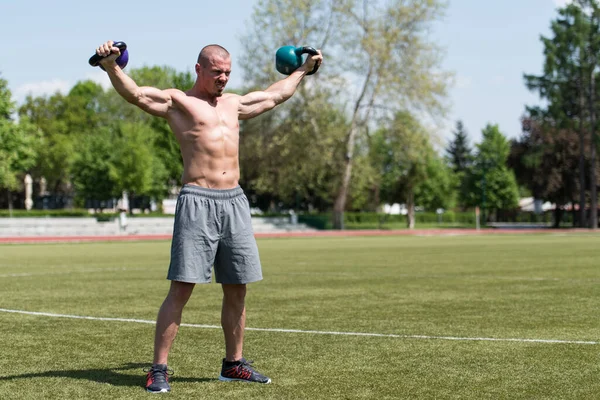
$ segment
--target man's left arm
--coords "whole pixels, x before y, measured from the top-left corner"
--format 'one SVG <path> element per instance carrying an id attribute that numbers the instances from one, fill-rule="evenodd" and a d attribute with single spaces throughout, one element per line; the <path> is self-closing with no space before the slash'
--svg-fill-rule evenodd
<path id="1" fill-rule="evenodd" d="M 275 83 L 265 90 L 261 91 L 252 92 L 240 97 L 238 112 L 238 118 L 241 120 L 252 118 L 272 109 L 292 97 L 303 78 L 308 72 L 313 70 L 314 66 L 322 62 L 322 56 L 319 50 L 319 54 L 314 56 L 309 56 L 302 66 L 295 71 L 286 78 Z"/>

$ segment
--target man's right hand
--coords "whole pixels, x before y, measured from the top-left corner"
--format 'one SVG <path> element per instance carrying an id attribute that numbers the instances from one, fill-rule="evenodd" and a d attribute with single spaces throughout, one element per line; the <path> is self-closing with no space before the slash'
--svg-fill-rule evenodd
<path id="1" fill-rule="evenodd" d="M 114 41 L 109 41 L 99 46 L 96 50 L 97 54 L 103 57 L 99 62 L 105 69 L 108 67 L 114 66 L 116 64 L 115 61 L 121 54 L 119 48 L 113 46 Z"/>

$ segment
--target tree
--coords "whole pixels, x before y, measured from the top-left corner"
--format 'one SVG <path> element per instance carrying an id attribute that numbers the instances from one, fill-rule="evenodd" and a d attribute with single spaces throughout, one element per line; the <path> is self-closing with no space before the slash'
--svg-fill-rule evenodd
<path id="1" fill-rule="evenodd" d="M 106 201 L 120 196 L 115 177 L 111 172 L 113 169 L 113 160 L 115 136 L 108 128 L 103 128 L 94 135 L 84 136 L 78 143 L 76 149 L 76 156 L 72 167 L 71 174 L 76 196 L 76 200 L 79 204 L 83 204 L 87 199 L 101 201 Z"/>
<path id="2" fill-rule="evenodd" d="M 50 192 L 59 193 L 65 191 L 66 184 L 69 180 L 70 166 L 75 155 L 74 142 L 67 133 L 66 124 L 58 117 L 63 114 L 65 96 L 58 93 L 49 97 L 37 97 L 27 96 L 24 103 L 19 109 L 20 119 L 27 118 L 34 124 L 41 133 L 43 140 L 43 145 L 38 147 L 39 157 L 38 161 L 32 169 L 34 176 L 45 177 Z"/>
<path id="3" fill-rule="evenodd" d="M 164 198 L 164 194 L 168 192 L 167 170 L 153 147 L 153 138 L 157 133 L 149 126 L 139 123 L 121 122 L 117 137 L 113 142 L 113 149 L 110 156 L 111 161 L 108 165 L 110 179 L 114 184 L 113 193 L 127 192 L 130 196 L 130 205 L 132 205 L 134 197 L 146 195 L 159 199 Z"/>
<path id="4" fill-rule="evenodd" d="M 456 122 L 456 129 L 453 133 L 454 135 L 453 139 L 449 144 L 446 150 L 447 157 L 452 168 L 457 173 L 464 173 L 470 165 L 472 161 L 472 151 L 468 142 L 468 135 L 463 124 L 460 120 Z"/>
<path id="5" fill-rule="evenodd" d="M 56 93 L 49 97 L 27 97 L 24 104 L 19 109 L 20 118 L 27 118 L 40 130 L 43 140 L 38 147 L 39 157 L 38 163 L 32 168 L 35 176 L 45 178 L 51 191 L 56 193 L 72 194 L 71 175 L 76 156 L 75 150 L 87 135 L 99 135 L 102 129 L 114 123 L 113 117 L 106 112 L 106 94 L 100 85 L 91 81 L 82 81 L 75 84 L 67 95 Z"/>
<path id="6" fill-rule="evenodd" d="M 13 208 L 11 192 L 16 190 L 21 187 L 22 179 L 27 171 L 35 164 L 37 154 L 36 149 L 39 138 L 38 131 L 31 125 L 27 119 L 23 119 L 17 123 L 12 120 L 12 115 L 15 110 L 11 92 L 8 88 L 8 82 L 0 77 L 0 188 L 7 189 L 7 197 L 9 209 Z"/>
<path id="7" fill-rule="evenodd" d="M 394 0 L 389 2 L 358 0 L 261 0 L 255 8 L 249 32 L 243 41 L 248 51 L 242 61 L 250 87 L 261 88 L 282 77 L 276 74 L 273 63 L 273 54 L 277 47 L 287 44 L 309 44 L 322 49 L 326 55 L 324 64 L 317 74 L 306 79 L 297 97 L 306 105 L 314 94 L 314 84 L 324 90 L 331 99 L 341 99 L 333 104 L 348 116 L 342 142 L 343 149 L 339 153 L 337 140 L 332 152 L 339 158 L 333 165 L 338 168 L 334 195 L 334 227 L 343 227 L 343 214 L 351 189 L 354 158 L 357 143 L 366 143 L 365 136 L 371 122 L 378 116 L 393 117 L 396 111 L 404 109 L 426 110 L 436 114 L 443 114 L 446 91 L 449 75 L 443 72 L 440 66 L 440 50 L 428 40 L 427 32 L 430 25 L 441 16 L 444 7 L 441 1 Z M 285 119 L 289 108 L 283 107 L 269 120 L 274 123 Z M 306 128 L 318 130 L 320 138 L 327 134 L 314 117 Z M 314 143 L 307 141 L 302 148 L 309 148 Z"/>
<path id="8" fill-rule="evenodd" d="M 485 211 L 489 209 L 493 211 L 512 209 L 518 207 L 519 192 L 514 172 L 507 167 L 507 162 L 510 151 L 509 143 L 505 136 L 500 132 L 498 125 L 488 125 L 482 131 L 482 142 L 476 145 L 477 149 L 474 162 L 467 175 L 470 196 L 466 199 L 468 206 L 480 206 Z"/>
<path id="9" fill-rule="evenodd" d="M 60 117 L 64 121 L 66 129 L 70 135 L 77 136 L 88 134 L 94 134 L 96 129 L 108 125 L 111 121 L 109 115 L 105 112 L 104 100 L 105 92 L 101 85 L 92 81 L 88 80 L 78 82 L 73 86 L 66 97 Z"/>
<path id="10" fill-rule="evenodd" d="M 341 43 L 343 50 L 343 65 L 356 81 L 362 81 L 356 96 L 346 93 L 350 100 L 351 110 L 350 126 L 346 135 L 346 151 L 342 179 L 334 205 L 334 228 L 343 229 L 343 218 L 352 172 L 356 138 L 361 128 L 367 127 L 369 119 L 380 109 L 386 110 L 388 114 L 403 109 L 424 109 L 433 113 L 442 114 L 444 109 L 443 103 L 445 96 L 449 75 L 441 72 L 441 64 L 440 49 L 428 40 L 428 29 L 432 23 L 441 17 L 444 9 L 444 3 L 434 0 L 428 2 L 396 0 L 383 3 L 365 0 L 361 1 L 343 0 L 338 9 L 345 23 Z"/>
<path id="11" fill-rule="evenodd" d="M 429 142 L 429 135 L 412 114 L 405 111 L 398 113 L 388 127 L 380 129 L 374 134 L 372 140 L 373 152 L 377 155 L 375 159 L 379 164 L 379 172 L 381 176 L 381 199 L 393 203 L 398 202 L 405 203 L 408 209 L 407 222 L 410 229 L 414 229 L 415 217 L 415 194 L 422 191 L 425 199 L 424 192 L 428 191 L 422 186 L 427 179 L 434 153 L 433 149 Z"/>
<path id="12" fill-rule="evenodd" d="M 357 152 L 354 159 L 355 167 L 355 173 L 352 174 L 352 178 L 350 186 L 350 191 L 347 209 L 355 211 L 368 211 L 377 212 L 381 206 L 381 178 L 378 174 L 377 166 L 373 164 L 370 154 L 365 154 L 362 152 Z M 333 189 L 337 189 L 340 185 L 335 185 Z"/>
<path id="13" fill-rule="evenodd" d="M 457 199 L 457 189 L 459 185 L 459 175 L 454 172 L 437 154 L 433 153 L 427 160 L 426 171 L 426 178 L 417 187 L 415 191 L 415 202 L 427 210 L 450 209 L 454 207 Z"/>
<path id="14" fill-rule="evenodd" d="M 12 199 L 11 192 L 19 189 L 26 173 L 36 162 L 37 154 L 36 150 L 39 138 L 38 131 L 30 124 L 24 120 L 17 123 L 10 121 L 0 119 L 0 188 L 7 189 L 8 206 L 12 211 Z"/>
<path id="15" fill-rule="evenodd" d="M 590 28 L 588 38 L 586 53 L 589 58 L 590 70 L 588 98 L 588 105 L 590 116 L 590 135 L 591 139 L 590 148 L 590 165 L 589 169 L 590 179 L 590 228 L 594 230 L 598 229 L 598 199 L 597 195 L 598 179 L 597 148 L 600 143 L 597 133 L 597 126 L 596 112 L 598 95 L 596 82 L 599 77 L 598 70 L 600 66 L 600 60 L 597 55 L 600 50 L 600 6 L 596 0 L 577 0 L 584 11 L 585 15 L 589 17 Z"/>
<path id="16" fill-rule="evenodd" d="M 8 121 L 12 120 L 12 115 L 15 106 L 12 100 L 12 94 L 8 88 L 8 82 L 0 76 L 0 120 L 4 121 Z"/>
<path id="17" fill-rule="evenodd" d="M 456 128 L 453 139 L 449 144 L 446 150 L 446 157 L 458 180 L 460 205 L 464 209 L 466 208 L 464 199 L 468 196 L 468 189 L 466 179 L 467 173 L 473 161 L 472 149 L 469 145 L 468 135 L 463 124 L 459 119 L 456 124 Z"/>
<path id="18" fill-rule="evenodd" d="M 535 198 L 549 201 L 556 204 L 554 219 L 554 227 L 559 227 L 562 217 L 563 207 L 569 204 L 574 204 L 579 191 L 578 170 L 579 140 L 577 130 L 557 127 L 552 121 L 545 121 L 531 116 L 523 118 L 523 132 L 520 138 L 511 142 L 511 151 L 508 162 L 509 166 L 515 171 L 518 183 L 528 188 Z M 577 225 L 575 217 L 572 224 Z"/>
<path id="19" fill-rule="evenodd" d="M 328 96 L 322 93 L 316 93 L 309 103 L 300 98 L 291 100 L 283 111 L 285 119 L 279 120 L 281 114 L 269 113 L 252 120 L 244 121 L 241 126 L 240 145 L 240 162 L 244 185 L 259 194 L 270 194 L 288 206 L 305 208 L 297 203 L 304 203 L 306 207 L 323 206 L 323 202 L 330 204 L 338 181 L 339 153 L 344 150 L 340 144 L 343 139 L 344 129 L 347 123 L 343 114 L 328 102 Z"/>
<path id="20" fill-rule="evenodd" d="M 580 211 L 579 226 L 586 226 L 586 161 L 586 135 L 592 137 L 591 143 L 596 143 L 596 119 L 598 70 L 600 62 L 596 55 L 600 49 L 600 10 L 597 0 L 576 0 L 559 11 L 559 16 L 551 25 L 553 38 L 542 37 L 545 57 L 544 72 L 542 76 L 524 75 L 528 88 L 539 92 L 540 96 L 548 101 L 548 107 L 545 111 L 538 108 L 530 108 L 529 112 L 534 116 L 541 113 L 546 115 L 545 119 L 553 120 L 560 129 L 573 129 L 576 123 L 579 134 L 579 184 L 580 192 L 579 199 Z M 597 175 L 596 146 L 592 145 L 589 149 L 589 172 L 591 208 L 590 223 L 594 229 L 597 225 Z"/>

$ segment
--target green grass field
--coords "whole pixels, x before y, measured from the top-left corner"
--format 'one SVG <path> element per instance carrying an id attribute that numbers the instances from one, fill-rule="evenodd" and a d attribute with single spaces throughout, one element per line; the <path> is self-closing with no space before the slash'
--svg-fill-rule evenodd
<path id="1" fill-rule="evenodd" d="M 489 236 L 259 239 L 265 281 L 249 286 L 247 327 L 268 329 L 246 332 L 245 354 L 259 370 L 274 379 L 270 386 L 219 382 L 217 378 L 224 351 L 221 329 L 182 326 L 170 356 L 173 392 L 163 397 L 185 399 L 595 399 L 600 397 L 600 238 L 594 234 Z M 92 320 L 1 312 L 0 317 L 0 399 L 140 399 L 152 396 L 144 391 L 144 369 L 152 359 L 153 324 L 108 320 Z M 64 244 L 0 245 L 0 309 L 95 317 L 153 320 L 169 286 L 165 278 L 169 254 L 169 242 Z M 184 324 L 220 325 L 220 286 L 213 284 L 198 286 L 184 313 Z M 430 338 L 322 334 L 329 331 L 419 336 Z M 447 338 L 493 338 L 501 340 L 451 340 Z M 314 332 L 281 332 L 274 329 L 290 329 Z"/>

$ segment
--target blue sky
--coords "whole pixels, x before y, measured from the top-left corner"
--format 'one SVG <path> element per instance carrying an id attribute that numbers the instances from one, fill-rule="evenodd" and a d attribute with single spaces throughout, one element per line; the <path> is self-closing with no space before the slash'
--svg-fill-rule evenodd
<path id="1" fill-rule="evenodd" d="M 57 90 L 65 92 L 78 80 L 93 79 L 107 84 L 103 72 L 86 64 L 97 45 L 109 39 L 126 41 L 130 48 L 130 67 L 149 65 L 169 65 L 181 71 L 192 70 L 198 52 L 205 44 L 220 43 L 232 53 L 233 69 L 230 85 L 234 87 L 241 84 L 241 72 L 237 67 L 237 56 L 242 50 L 239 39 L 249 21 L 256 0 L 221 0 L 217 2 L 189 1 L 185 0 L 172 2 L 112 0 L 93 2 L 58 0 L 0 0 L 0 37 L 4 38 L 0 66 L 1 77 L 8 81 L 14 99 L 19 103 L 28 92 L 35 95 L 50 94 Z M 520 133 L 519 119 L 526 104 L 539 104 L 538 96 L 528 92 L 523 83 L 523 73 L 540 73 L 543 62 L 540 35 L 548 35 L 551 20 L 556 17 L 556 8 L 569 0 L 451 0 L 446 17 L 434 27 L 434 39 L 447 49 L 443 67 L 455 73 L 455 86 L 450 90 L 451 109 L 443 136 L 450 139 L 455 120 L 462 119 L 473 142 L 479 142 L 481 129 L 488 123 L 497 123 L 508 137 L 518 137 Z"/>

